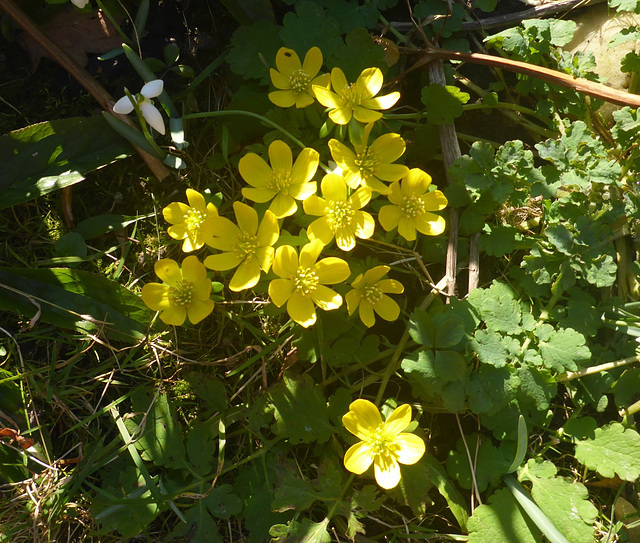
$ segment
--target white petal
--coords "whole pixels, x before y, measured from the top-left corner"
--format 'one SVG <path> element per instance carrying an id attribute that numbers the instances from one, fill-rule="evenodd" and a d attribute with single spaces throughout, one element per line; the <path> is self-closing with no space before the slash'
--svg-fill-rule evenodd
<path id="1" fill-rule="evenodd" d="M 145 99 L 140 105 L 140 109 L 145 119 L 149 124 L 152 127 L 158 132 L 163 135 L 165 134 L 165 126 L 163 121 L 162 116 L 156 107 L 152 103 Z"/>
<path id="2" fill-rule="evenodd" d="M 134 110 L 134 106 L 132 102 L 127 95 L 121 98 L 115 103 L 113 107 L 113 111 L 118 114 L 125 114 L 125 115 L 130 113 Z"/>
<path id="3" fill-rule="evenodd" d="M 163 82 L 160 78 L 149 82 L 144 85 L 140 91 L 143 96 L 147 98 L 153 98 L 159 96 L 163 91 Z"/>
<path id="4" fill-rule="evenodd" d="M 71 0 L 72 3 L 76 6 L 81 9 L 85 7 L 89 2 L 89 0 Z"/>

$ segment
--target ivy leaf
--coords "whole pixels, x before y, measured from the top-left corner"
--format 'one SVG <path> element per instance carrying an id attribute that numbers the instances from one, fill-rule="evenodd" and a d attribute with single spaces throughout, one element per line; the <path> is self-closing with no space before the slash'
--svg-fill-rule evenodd
<path id="1" fill-rule="evenodd" d="M 439 125 L 451 123 L 456 118 L 461 116 L 463 112 L 462 105 L 467 103 L 470 98 L 469 94 L 462 91 L 457 87 L 447 85 L 431 84 L 422 88 L 421 99 L 426 108 L 428 121 L 432 124 Z"/>
<path id="2" fill-rule="evenodd" d="M 570 328 L 555 330 L 550 330 L 545 327 L 548 334 L 539 342 L 539 346 L 544 364 L 545 366 L 558 372 L 571 371 L 575 371 L 584 363 L 591 359 L 591 353 L 589 349 L 585 344 L 585 339 L 583 335 L 576 331 Z M 539 333 L 539 329 L 535 333 Z"/>
<path id="3" fill-rule="evenodd" d="M 532 482 L 532 496 L 534 500 L 552 523 L 567 539 L 571 543 L 581 543 L 594 540 L 594 528 L 593 524 L 598 514 L 598 510 L 588 499 L 588 491 L 585 486 L 577 482 L 573 482 L 561 477 L 555 477 L 556 469 L 551 462 L 531 459 L 519 473 L 519 480 L 528 480 Z"/>
<path id="4" fill-rule="evenodd" d="M 261 55 L 269 61 L 275 59 L 278 49 L 283 45 L 279 35 L 279 27 L 267 21 L 262 21 L 252 25 L 240 26 L 233 34 L 231 38 L 231 48 L 226 58 L 233 72 L 247 79 L 259 79 L 263 84 L 267 84 L 269 80 L 268 70 L 261 60 Z"/>
<path id="5" fill-rule="evenodd" d="M 603 427 L 595 430 L 595 438 L 576 442 L 575 458 L 590 469 L 596 470 L 601 476 L 610 478 L 617 474 L 622 480 L 633 481 L 640 476 L 640 434 L 631 428 L 625 428 L 621 423 L 613 422 Z"/>
<path id="6" fill-rule="evenodd" d="M 329 421 L 326 401 L 319 386 L 315 384 L 309 374 L 298 377 L 284 375 L 283 381 L 273 386 L 268 395 L 268 400 L 274 410 L 275 422 L 273 429 L 275 434 L 288 437 L 292 444 L 317 442 L 322 443 L 328 440 L 335 430 Z"/>
<path id="7" fill-rule="evenodd" d="M 305 517 L 301 522 L 291 521 L 285 525 L 282 524 L 274 525 L 269 532 L 274 543 L 331 543 L 331 537 L 327 530 L 329 519 L 325 518 L 322 522 L 316 523 Z"/>
<path id="8" fill-rule="evenodd" d="M 476 508 L 473 515 L 469 518 L 468 525 L 469 534 L 468 543 L 493 543 L 498 542 L 539 543 L 541 539 L 541 533 L 530 518 L 523 514 L 511 492 L 505 488 L 494 492 L 487 503 Z"/>
<path id="9" fill-rule="evenodd" d="M 511 287 L 504 283 L 495 280 L 489 289 L 476 289 L 469 294 L 468 299 L 472 306 L 476 309 L 489 330 L 511 334 L 516 334 L 521 332 L 522 311 L 520 306 Z"/>
<path id="10" fill-rule="evenodd" d="M 296 4 L 296 13 L 290 12 L 286 13 L 283 19 L 283 28 L 279 35 L 284 43 L 297 51 L 299 55 L 303 55 L 310 49 L 315 46 L 319 47 L 325 58 L 331 57 L 342 43 L 340 28 L 337 21 L 326 13 L 324 9 L 313 2 L 308 0 L 304 0 Z"/>

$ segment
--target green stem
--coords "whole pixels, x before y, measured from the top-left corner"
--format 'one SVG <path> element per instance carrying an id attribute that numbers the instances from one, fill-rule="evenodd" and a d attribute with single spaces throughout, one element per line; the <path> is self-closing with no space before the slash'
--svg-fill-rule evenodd
<path id="1" fill-rule="evenodd" d="M 575 372 L 567 372 L 558 376 L 557 380 L 560 382 L 564 382 L 591 375 L 604 371 L 608 371 L 636 362 L 640 361 L 640 355 L 636 355 L 631 357 L 610 362 L 601 364 L 596 366 L 592 366 Z"/>
<path id="2" fill-rule="evenodd" d="M 253 112 L 241 110 L 222 110 L 224 111 L 219 111 L 196 113 L 184 115 L 183 120 L 197 119 L 206 118 L 238 115 L 252 117 L 260 120 L 269 126 L 276 129 L 286 136 L 293 142 L 303 149 L 307 147 L 304 143 L 278 124 L 259 114 Z"/>

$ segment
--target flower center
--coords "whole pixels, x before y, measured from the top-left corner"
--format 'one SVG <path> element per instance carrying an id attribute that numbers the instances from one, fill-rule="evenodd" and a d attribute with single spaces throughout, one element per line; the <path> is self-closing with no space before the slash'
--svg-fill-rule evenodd
<path id="1" fill-rule="evenodd" d="M 291 183 L 290 171 L 284 170 L 273 170 L 271 178 L 266 182 L 267 188 L 268 188 L 277 192 L 285 191 Z"/>
<path id="2" fill-rule="evenodd" d="M 327 206 L 327 219 L 333 231 L 342 228 L 351 224 L 352 222 L 355 211 L 352 206 L 348 201 L 330 201 Z"/>
<path id="3" fill-rule="evenodd" d="M 421 215 L 425 212 L 424 206 L 424 202 L 421 196 L 409 195 L 405 196 L 400 206 L 399 205 L 401 214 L 407 217 L 414 218 Z"/>
<path id="4" fill-rule="evenodd" d="M 319 282 L 319 279 L 316 273 L 310 268 L 299 267 L 294 278 L 295 290 L 306 296 L 312 293 L 316 289 Z"/>
<path id="5" fill-rule="evenodd" d="M 383 294 L 377 286 L 373 285 L 366 285 L 362 290 L 362 297 L 368 302 L 372 305 L 375 305 L 381 301 Z"/>
<path id="6" fill-rule="evenodd" d="M 396 451 L 400 448 L 396 441 L 395 435 L 390 435 L 385 432 L 382 423 L 376 429 L 368 444 L 371 448 L 371 452 L 373 456 L 382 456 L 383 458 L 387 458 L 396 456 Z"/>
<path id="7" fill-rule="evenodd" d="M 238 236 L 235 243 L 234 250 L 237 254 L 243 258 L 250 257 L 254 255 L 257 248 L 259 248 L 259 244 L 257 236 L 251 235 L 244 232 Z"/>
<path id="8" fill-rule="evenodd" d="M 358 106 L 359 106 L 362 100 L 361 99 L 354 84 L 349 84 L 346 89 L 345 89 L 340 92 L 340 96 L 345 102 L 346 106 L 353 110 Z"/>
<path id="9" fill-rule="evenodd" d="M 192 302 L 194 286 L 192 282 L 182 279 L 177 285 L 169 289 L 169 297 L 172 305 L 181 306 L 187 306 Z"/>
<path id="10" fill-rule="evenodd" d="M 291 89 L 297 92 L 301 92 L 307 90 L 311 79 L 309 75 L 301 69 L 299 69 L 291 74 L 289 79 L 290 81 Z"/>
<path id="11" fill-rule="evenodd" d="M 185 224 L 190 234 L 196 233 L 206 218 L 206 214 L 193 208 L 190 208 L 185 217 Z"/>
<path id="12" fill-rule="evenodd" d="M 377 153 L 371 151 L 370 148 L 365 148 L 364 152 L 358 153 L 356 158 L 354 161 L 355 165 L 359 168 L 359 170 L 361 177 L 366 178 L 373 175 L 372 171 L 375 167 L 379 165 L 381 161 Z"/>

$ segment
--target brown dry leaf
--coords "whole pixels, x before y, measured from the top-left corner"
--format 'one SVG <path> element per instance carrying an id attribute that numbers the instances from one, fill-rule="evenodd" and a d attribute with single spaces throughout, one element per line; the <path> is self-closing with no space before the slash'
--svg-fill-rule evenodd
<path id="1" fill-rule="evenodd" d="M 16 430 L 9 428 L 0 428 L 0 437 L 8 437 L 10 441 L 16 441 L 20 447 L 24 450 L 29 449 L 34 443 L 34 439 L 26 438 L 19 434 Z"/>
<path id="2" fill-rule="evenodd" d="M 83 13 L 71 8 L 53 17 L 51 21 L 42 26 L 41 30 L 76 62 L 84 68 L 88 62 L 87 53 L 102 54 L 120 46 L 123 41 L 112 24 L 100 10 L 90 13 Z M 42 57 L 51 58 L 29 35 L 21 34 L 17 40 L 20 45 L 28 54 L 30 61 L 30 67 L 32 72 L 36 71 Z"/>

